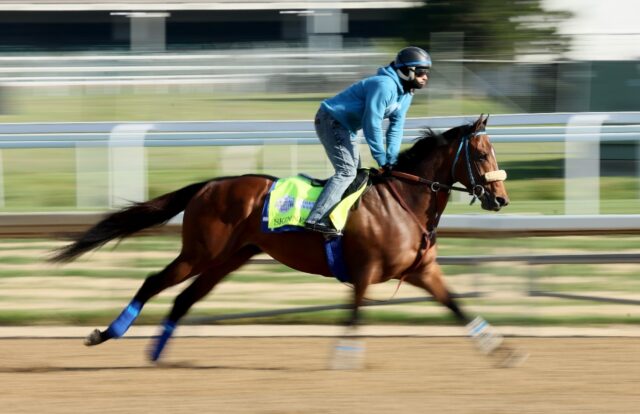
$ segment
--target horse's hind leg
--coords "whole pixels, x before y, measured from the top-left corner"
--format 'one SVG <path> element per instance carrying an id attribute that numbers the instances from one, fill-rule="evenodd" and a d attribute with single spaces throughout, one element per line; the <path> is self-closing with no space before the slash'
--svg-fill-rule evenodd
<path id="1" fill-rule="evenodd" d="M 178 322 L 188 311 L 194 304 L 208 294 L 224 277 L 244 264 L 253 256 L 261 251 L 255 246 L 246 246 L 222 263 L 208 269 L 203 272 L 182 292 L 175 299 L 174 304 L 168 316 L 163 323 L 160 335 L 156 337 L 150 352 L 149 356 L 152 361 L 158 360 L 167 342 L 172 335 Z"/>
<path id="2" fill-rule="evenodd" d="M 143 284 L 138 291 L 132 300 L 122 312 L 109 326 L 106 330 L 102 331 L 96 329 L 87 336 L 84 343 L 88 346 L 97 345 L 110 339 L 121 337 L 129 328 L 138 316 L 142 308 L 147 301 L 165 289 L 181 282 L 194 274 L 193 260 L 187 259 L 184 255 L 180 255 L 171 263 L 160 272 L 147 277 Z"/>
<path id="3" fill-rule="evenodd" d="M 412 274 L 406 277 L 406 281 L 413 285 L 424 289 L 431 293 L 437 301 L 450 309 L 454 314 L 460 323 L 466 325 L 469 334 L 481 351 L 488 355 L 497 355 L 499 359 L 498 365 L 504 367 L 515 366 L 523 362 L 528 357 L 527 353 L 503 344 L 503 337 L 493 329 L 491 325 L 479 316 L 472 320 L 461 310 L 456 301 L 447 288 L 443 280 L 441 268 L 437 263 L 434 262 L 428 266 L 425 272 L 418 274 Z"/>

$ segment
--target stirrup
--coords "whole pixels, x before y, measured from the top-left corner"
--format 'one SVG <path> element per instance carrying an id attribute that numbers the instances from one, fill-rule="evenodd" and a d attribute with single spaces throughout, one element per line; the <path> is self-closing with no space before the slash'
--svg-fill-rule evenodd
<path id="1" fill-rule="evenodd" d="M 329 225 L 322 223 L 305 223 L 304 228 L 310 231 L 321 233 L 326 237 L 330 237 L 341 236 L 342 234 L 341 232 Z"/>

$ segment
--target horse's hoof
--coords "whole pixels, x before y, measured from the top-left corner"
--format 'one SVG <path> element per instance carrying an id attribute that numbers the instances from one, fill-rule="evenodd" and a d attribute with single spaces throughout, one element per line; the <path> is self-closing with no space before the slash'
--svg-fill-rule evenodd
<path id="1" fill-rule="evenodd" d="M 510 346 L 502 345 L 491 354 L 496 358 L 496 366 L 500 368 L 513 368 L 521 366 L 527 359 L 529 355 L 529 353 L 521 349 L 512 347 Z"/>
<path id="2" fill-rule="evenodd" d="M 147 356 L 150 363 L 156 365 L 156 366 L 161 364 L 160 360 L 159 362 L 160 357 L 160 353 L 154 352 L 155 351 L 150 351 Z"/>
<path id="3" fill-rule="evenodd" d="M 84 341 L 84 345 L 87 346 L 92 346 L 100 344 L 103 342 L 101 332 L 99 329 L 94 329 L 90 334 L 85 337 Z"/>
<path id="4" fill-rule="evenodd" d="M 364 368 L 365 346 L 364 341 L 356 339 L 339 339 L 334 347 L 333 354 L 329 363 L 329 369 L 334 370 L 360 370 Z"/>

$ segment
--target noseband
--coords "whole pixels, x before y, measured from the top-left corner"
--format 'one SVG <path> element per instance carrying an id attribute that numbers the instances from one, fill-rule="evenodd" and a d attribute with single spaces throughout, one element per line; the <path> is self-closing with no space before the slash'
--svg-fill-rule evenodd
<path id="1" fill-rule="evenodd" d="M 467 190 L 469 194 L 473 196 L 470 204 L 473 204 L 477 198 L 484 196 L 486 191 L 484 185 L 485 184 L 493 182 L 506 180 L 507 175 L 505 170 L 496 170 L 487 172 L 481 175 L 480 178 L 483 184 L 481 184 L 476 183 L 475 176 L 472 169 L 469 148 L 469 142 L 471 138 L 487 134 L 485 130 L 480 130 L 462 137 L 453 162 L 451 170 L 452 177 L 455 177 L 455 168 L 459 159 L 463 149 L 464 149 L 467 169 L 471 186 Z M 477 165 L 475 170 L 478 170 Z"/>

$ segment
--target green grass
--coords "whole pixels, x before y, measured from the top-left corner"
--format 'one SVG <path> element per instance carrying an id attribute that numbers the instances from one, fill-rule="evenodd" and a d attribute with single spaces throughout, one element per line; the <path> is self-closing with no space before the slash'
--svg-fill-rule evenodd
<path id="1" fill-rule="evenodd" d="M 120 269 L 92 269 L 91 265 L 87 263 L 87 268 L 79 269 L 70 269 L 58 268 L 42 270 L 16 270 L 0 269 L 0 278 L 25 277 L 84 277 L 100 279 L 118 279 L 122 278 L 137 279 L 145 279 L 151 272 L 147 270 L 142 270 L 134 268 Z"/>
<path id="2" fill-rule="evenodd" d="M 128 252 L 150 251 L 157 252 L 175 252 L 176 256 L 179 251 L 181 244 L 180 237 L 176 236 L 154 237 L 142 236 L 144 237 L 135 237 L 122 242 L 117 247 L 117 251 Z"/>
<path id="3" fill-rule="evenodd" d="M 6 97 L 7 105 L 13 112 L 0 116 L 0 122 L 84 122 L 107 121 L 190 121 L 213 120 L 312 120 L 321 101 L 335 94 L 338 90 L 321 93 L 294 93 L 290 94 L 270 93 L 245 94 L 213 92 L 205 90 L 199 93 L 154 93 L 155 86 L 147 88 L 137 86 L 135 91 L 131 88 L 121 88 L 120 93 L 79 93 L 71 95 L 47 96 L 43 94 L 34 95 L 23 90 L 12 90 L 12 94 Z M 463 100 L 439 99 L 424 93 L 417 93 L 407 116 L 411 117 L 437 116 L 466 114 L 475 115 L 482 113 L 511 113 L 518 109 L 490 99 L 467 97 Z"/>
<path id="4" fill-rule="evenodd" d="M 42 272 L 31 270 L 26 270 L 4 269 L 0 269 L 0 279 L 9 278 L 22 278 L 27 277 L 42 276 Z M 47 271 L 47 275 L 51 274 Z"/>
<path id="5" fill-rule="evenodd" d="M 290 284 L 326 283 L 335 283 L 334 279 L 326 278 L 321 276 L 301 273 L 286 269 L 288 273 L 274 274 L 269 271 L 260 273 L 256 272 L 236 274 L 231 275 L 228 280 L 237 283 L 267 283 Z"/>
<path id="6" fill-rule="evenodd" d="M 6 149 L 2 151 L 5 206 L 0 211 L 72 211 L 76 209 L 76 185 L 75 154 L 73 149 Z M 223 147 L 184 147 L 180 148 L 147 148 L 148 182 L 148 199 L 169 192 L 189 184 L 230 173 L 222 170 L 221 160 L 225 157 Z M 565 214 L 563 172 L 555 167 L 556 160 L 540 160 L 541 165 L 547 165 L 555 171 L 551 177 L 525 170 L 521 175 L 518 167 L 531 161 L 511 160 L 507 153 L 504 160 L 500 159 L 502 167 L 507 169 L 510 176 L 506 182 L 511 204 L 498 214 Z M 640 179 L 636 177 L 602 177 L 600 183 L 600 211 L 605 214 L 633 214 L 640 210 Z M 271 166 L 262 171 L 258 164 L 249 171 L 238 170 L 232 173 L 253 172 L 273 173 L 277 175 L 290 175 L 290 170 L 277 170 L 283 165 L 290 165 L 291 160 L 287 149 L 284 154 L 269 147 L 269 155 L 263 157 L 261 148 L 253 156 L 257 163 L 268 157 Z M 325 162 L 323 153 L 313 153 L 314 159 L 310 159 L 305 147 L 297 149 L 297 158 L 307 166 L 300 166 L 302 171 L 322 176 L 327 173 L 319 166 Z M 470 214 L 483 212 L 478 204 L 469 207 L 467 202 L 457 202 L 455 197 L 447 208 L 447 214 Z M 95 185 L 97 193 L 106 194 L 108 176 L 104 173 L 96 177 Z M 530 144 L 522 143 L 525 150 Z M 242 165 L 234 162 L 230 165 Z M 104 207 L 96 209 L 102 211 Z"/>
<path id="7" fill-rule="evenodd" d="M 2 264 L 19 265 L 36 263 L 37 259 L 31 257 L 15 256 L 3 256 L 2 259 Z"/>

